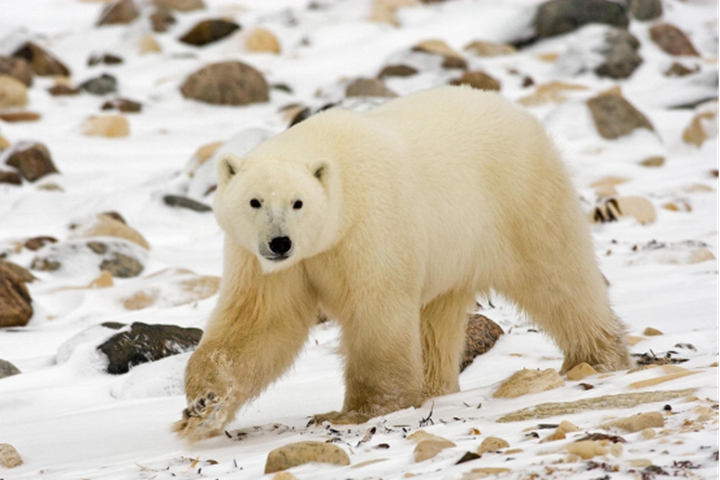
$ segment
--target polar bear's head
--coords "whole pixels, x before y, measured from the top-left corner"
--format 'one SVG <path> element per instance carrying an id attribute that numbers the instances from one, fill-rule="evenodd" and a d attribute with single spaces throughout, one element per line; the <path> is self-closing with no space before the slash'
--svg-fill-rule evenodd
<path id="1" fill-rule="evenodd" d="M 266 273 L 286 268 L 327 248 L 336 227 L 336 209 L 329 203 L 329 193 L 332 174 L 328 161 L 291 162 L 265 157 L 248 157 L 238 158 L 228 153 L 218 160 L 218 188 L 215 199 L 215 214 L 221 227 L 239 245 L 255 255 Z"/>

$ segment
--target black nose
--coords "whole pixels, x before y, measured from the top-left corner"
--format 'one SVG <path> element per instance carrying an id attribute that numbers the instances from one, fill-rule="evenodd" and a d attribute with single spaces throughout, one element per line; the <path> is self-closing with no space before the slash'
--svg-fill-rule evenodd
<path id="1" fill-rule="evenodd" d="M 269 243 L 269 247 L 272 252 L 277 254 L 282 255 L 286 253 L 290 250 L 292 246 L 292 240 L 288 237 L 284 236 L 282 237 L 276 237 L 272 239 Z"/>

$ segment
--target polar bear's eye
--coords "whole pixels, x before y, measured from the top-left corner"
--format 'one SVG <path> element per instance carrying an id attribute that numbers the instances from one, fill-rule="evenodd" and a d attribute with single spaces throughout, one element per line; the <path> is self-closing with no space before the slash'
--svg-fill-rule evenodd
<path id="1" fill-rule="evenodd" d="M 256 209 L 261 207 L 261 204 L 259 200 L 255 198 L 254 198 L 249 201 L 251 207 Z"/>
<path id="2" fill-rule="evenodd" d="M 293 203 L 293 209 L 299 210 L 300 209 L 303 207 L 303 202 L 300 200 L 298 200 Z"/>

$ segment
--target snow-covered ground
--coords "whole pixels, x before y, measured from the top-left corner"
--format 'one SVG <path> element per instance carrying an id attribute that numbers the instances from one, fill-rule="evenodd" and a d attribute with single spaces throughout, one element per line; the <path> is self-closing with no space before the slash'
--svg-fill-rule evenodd
<path id="1" fill-rule="evenodd" d="M 36 76 L 26 109 L 42 115 L 38 122 L 0 123 L 0 134 L 12 144 L 29 139 L 46 144 L 60 173 L 19 187 L 0 183 L 0 251 L 11 261 L 28 268 L 37 253 L 12 246 L 45 234 L 63 241 L 73 236 L 68 226 L 100 212 L 117 211 L 150 242 L 142 278 L 117 279 L 109 289 L 67 288 L 86 286 L 100 272 L 80 265 L 55 272 L 32 271 L 39 279 L 28 285 L 36 312 L 27 326 L 0 330 L 0 358 L 16 365 L 24 373 L 0 380 L 0 442 L 14 445 L 25 463 L 11 470 L 0 467 L 0 478 L 95 479 L 138 478 L 260 478 L 268 451 L 297 440 L 334 440 L 350 455 L 351 467 L 310 464 L 291 470 L 299 478 L 481 478 L 477 468 L 504 468 L 498 478 L 650 478 L 665 474 L 699 478 L 717 478 L 718 426 L 717 260 L 695 261 L 703 247 L 717 258 L 717 124 L 700 148 L 683 142 L 682 135 L 696 111 L 669 107 L 717 95 L 717 3 L 699 0 L 666 0 L 664 19 L 686 31 L 702 57 L 679 59 L 700 72 L 679 79 L 662 75 L 675 60 L 652 43 L 647 30 L 654 22 L 631 22 L 630 31 L 640 40 L 643 63 L 628 80 L 612 81 L 574 68 L 593 59 L 583 48 L 595 35 L 591 27 L 535 44 L 517 54 L 485 58 L 462 52 L 472 70 L 483 70 L 502 82 L 502 94 L 515 101 L 533 93 L 535 86 L 522 86 L 527 75 L 538 85 L 561 79 L 587 88 L 566 92 L 567 101 L 528 108 L 546 124 L 562 149 L 588 213 L 599 201 L 594 183 L 614 176 L 625 180 L 615 186 L 618 195 L 649 198 L 658 218 L 646 226 L 631 217 L 591 226 L 602 270 L 609 281 L 614 307 L 636 341 L 631 351 L 686 358 L 684 377 L 637 390 L 629 384 L 667 374 L 663 367 L 587 377 L 588 391 L 570 380 L 561 388 L 508 400 L 491 396 L 501 382 L 520 369 L 559 369 L 562 360 L 559 350 L 510 305 L 496 298 L 481 311 L 507 331 L 490 352 L 478 358 L 461 376 L 462 392 L 337 432 L 307 425 L 310 415 L 341 408 L 343 393 L 340 361 L 336 353 L 338 329 L 331 321 L 316 327 L 295 368 L 240 413 L 225 436 L 187 446 L 169 431 L 183 408 L 182 375 L 189 353 L 134 367 L 127 375 L 109 376 L 95 347 L 113 332 L 89 328 L 108 321 L 204 327 L 216 297 L 174 307 L 171 302 L 140 310 L 127 310 L 120 301 L 148 275 L 167 268 L 185 268 L 202 275 L 220 275 L 222 234 L 211 214 L 167 207 L 162 195 L 198 191 L 201 171 L 191 181 L 185 168 L 199 146 L 230 139 L 253 127 L 277 134 L 289 124 L 279 108 L 295 102 L 316 108 L 341 98 L 347 80 L 375 76 L 383 66 L 408 58 L 407 50 L 422 40 L 441 39 L 458 52 L 473 40 L 506 42 L 528 34 L 536 0 L 456 0 L 398 10 L 399 27 L 369 21 L 372 1 L 206 0 L 208 9 L 176 14 L 178 23 L 165 34 L 153 34 L 146 16 L 129 25 L 95 27 L 102 3 L 76 0 L 0 0 L 0 55 L 8 55 L 23 41 L 32 40 L 48 49 L 72 69 L 72 85 L 107 71 L 119 79 L 119 96 L 143 103 L 143 112 L 127 115 L 131 134 L 125 138 L 88 137 L 80 127 L 108 99 L 87 94 L 55 98 L 46 91 L 55 80 Z M 184 99 L 178 90 L 185 77 L 209 62 L 238 58 L 260 70 L 271 84 L 288 84 L 293 93 L 273 88 L 270 102 L 243 107 L 214 106 Z M 505 414 L 547 402 L 566 402 L 638 391 L 694 389 L 692 394 L 673 400 L 508 423 L 496 422 Z M 666 425 L 654 434 L 610 432 L 625 437 L 622 452 L 584 460 L 567 455 L 565 446 L 609 420 L 649 411 L 663 412 Z M 614 86 L 655 125 L 655 134 L 643 129 L 613 141 L 598 136 L 585 100 Z M 222 17 L 241 23 L 242 30 L 217 43 L 198 49 L 176 39 L 199 20 Z M 409 435 L 433 409 L 431 419 L 422 429 L 456 443 L 429 461 L 414 463 Z M 440 69 L 438 61 L 417 76 L 387 79 L 386 86 L 401 94 L 447 83 L 460 72 Z M 281 54 L 249 53 L 243 48 L 246 32 L 262 24 L 280 39 Z M 509 448 L 457 466 L 456 461 L 491 435 L 507 440 Z M 565 419 L 581 429 L 556 442 L 539 443 L 551 430 L 538 429 L 538 423 L 557 424 Z M 92 54 L 109 52 L 125 58 L 115 66 L 86 64 Z M 151 33 L 161 46 L 161 53 L 140 54 L 140 39 Z M 652 155 L 666 158 L 659 168 L 639 164 Z M 372 425 L 379 427 L 370 442 L 358 443 Z M 643 336 L 647 326 L 664 334 Z M 37 188 L 52 182 L 62 190 Z M 153 9 L 142 1 L 144 15 Z"/>

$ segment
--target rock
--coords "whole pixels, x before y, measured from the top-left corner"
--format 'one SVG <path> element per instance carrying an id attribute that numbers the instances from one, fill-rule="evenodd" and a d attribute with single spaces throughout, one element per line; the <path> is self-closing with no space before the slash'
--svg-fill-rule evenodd
<path id="1" fill-rule="evenodd" d="M 48 92 L 53 96 L 71 96 L 78 95 L 81 91 L 78 89 L 62 83 L 57 83 L 48 89 Z"/>
<path id="2" fill-rule="evenodd" d="M 378 79 L 364 78 L 358 78 L 347 85 L 345 92 L 345 97 L 376 97 L 393 98 L 398 96 L 395 92 L 386 87 L 382 81 Z"/>
<path id="3" fill-rule="evenodd" d="M 99 64 L 112 65 L 117 65 L 123 63 L 123 58 L 117 55 L 106 53 L 102 54 L 94 54 L 88 58 L 88 66 L 94 66 Z"/>
<path id="4" fill-rule="evenodd" d="M 705 104 L 698 107 L 697 112 L 688 126 L 684 129 L 682 137 L 683 142 L 700 147 L 709 138 L 716 137 L 718 128 L 718 102 L 714 101 Z"/>
<path id="5" fill-rule="evenodd" d="M 143 55 L 151 53 L 158 53 L 162 52 L 162 48 L 155 38 L 150 35 L 144 35 L 139 41 L 138 46 L 139 54 Z"/>
<path id="6" fill-rule="evenodd" d="M 646 413 L 641 413 L 628 417 L 618 419 L 604 424 L 602 428 L 607 430 L 615 428 L 630 433 L 638 432 L 650 428 L 661 428 L 665 425 L 663 415 L 659 412 L 648 412 Z"/>
<path id="7" fill-rule="evenodd" d="M 8 123 L 14 123 L 23 122 L 36 121 L 40 119 L 40 114 L 33 112 L 21 111 L 23 112 L 8 112 L 0 113 L 0 119 Z"/>
<path id="8" fill-rule="evenodd" d="M 203 46 L 220 40 L 230 35 L 237 30 L 241 28 L 239 24 L 221 19 L 212 19 L 210 20 L 204 20 L 198 23 L 184 35 L 179 38 L 179 41 L 190 45 L 199 46 Z"/>
<path id="9" fill-rule="evenodd" d="M 369 19 L 369 21 L 386 23 L 392 25 L 399 26 L 399 24 L 396 13 L 399 8 L 416 5 L 420 4 L 418 0 L 374 0 L 372 10 Z"/>
<path id="10" fill-rule="evenodd" d="M 664 73 L 665 76 L 670 77 L 681 77 L 696 73 L 699 71 L 699 67 L 689 68 L 677 62 L 673 62 L 673 63 Z"/>
<path id="11" fill-rule="evenodd" d="M 515 373 L 499 387 L 493 395 L 496 398 L 515 398 L 526 394 L 537 393 L 558 388 L 564 386 L 564 382 L 558 373 L 555 369 L 537 370 L 532 370 L 524 369 Z"/>
<path id="12" fill-rule="evenodd" d="M 513 412 L 504 416 L 497 420 L 498 424 L 533 419 L 540 419 L 583 412 L 589 410 L 599 410 L 623 408 L 632 408 L 643 403 L 656 403 L 689 396 L 695 392 L 694 388 L 680 390 L 639 392 L 580 399 L 569 402 L 561 402 L 545 403 Z"/>
<path id="13" fill-rule="evenodd" d="M 606 33 L 605 38 L 605 42 L 600 51 L 604 58 L 603 62 L 593 70 L 599 77 L 607 77 L 615 79 L 623 79 L 628 78 L 643 61 L 637 52 L 640 44 L 636 37 L 635 37 L 626 30 L 618 28 L 613 28 Z"/>
<path id="14" fill-rule="evenodd" d="M 671 55 L 699 56 L 699 54 L 691 42 L 683 32 L 678 28 L 670 24 L 664 23 L 651 27 L 649 31 L 650 37 L 662 50 Z"/>
<path id="15" fill-rule="evenodd" d="M 416 443 L 417 444 L 430 440 L 439 442 L 444 441 L 449 441 L 444 438 L 427 432 L 421 429 L 416 431 L 413 433 L 407 436 L 407 439 Z"/>
<path id="16" fill-rule="evenodd" d="M 181 86 L 181 92 L 184 97 L 201 101 L 212 104 L 229 105 L 245 105 L 254 103 L 267 102 L 269 98 L 269 87 L 262 74 L 252 67 L 243 63 L 235 61 L 228 61 L 209 65 L 190 75 Z"/>
<path id="17" fill-rule="evenodd" d="M 659 336 L 663 335 L 663 332 L 659 330 L 652 327 L 647 327 L 643 332 L 644 337 L 645 336 Z"/>
<path id="18" fill-rule="evenodd" d="M 136 230 L 127 225 L 126 223 L 104 214 L 99 214 L 72 226 L 73 232 L 72 238 L 112 237 L 125 239 L 138 245 L 146 249 L 150 249 L 150 246 L 145 238 Z"/>
<path id="19" fill-rule="evenodd" d="M 0 327 L 8 327 L 25 326 L 33 314 L 32 300 L 24 281 L 3 261 L 0 261 Z"/>
<path id="20" fill-rule="evenodd" d="M 580 441 L 568 444 L 565 448 L 570 454 L 576 455 L 586 460 L 591 458 L 609 453 L 608 441 L 600 441 L 586 440 L 584 441 Z"/>
<path id="21" fill-rule="evenodd" d="M 15 172 L 0 170 L 0 184 L 22 185 L 21 178 L 19 174 Z"/>
<path id="22" fill-rule="evenodd" d="M 185 269 L 166 269 L 144 278 L 138 283 L 134 284 L 134 292 L 122 296 L 120 301 L 127 310 L 138 310 L 150 307 L 169 308 L 196 302 L 209 298 L 218 292 L 221 278 L 214 276 L 204 276 Z"/>
<path id="23" fill-rule="evenodd" d="M 277 473 L 274 475 L 272 480 L 299 480 L 296 476 L 289 472 L 279 472 L 281 473 Z"/>
<path id="24" fill-rule="evenodd" d="M 482 479 L 490 477 L 494 478 L 505 473 L 511 472 L 510 468 L 494 467 L 482 467 L 478 468 L 475 468 L 463 474 L 461 480 L 473 480 Z"/>
<path id="25" fill-rule="evenodd" d="M 150 325 L 135 321 L 129 328 L 119 332 L 96 348 L 108 358 L 108 364 L 106 371 L 111 374 L 120 374 L 127 373 L 131 367 L 181 353 L 189 352 L 196 347 L 202 335 L 202 330 L 195 328 L 184 328 L 172 325 Z"/>
<path id="26" fill-rule="evenodd" d="M 587 104 L 591 112 L 594 122 L 599 134 L 606 139 L 614 139 L 629 134 L 636 129 L 643 128 L 654 132 L 654 128 L 647 118 L 626 100 L 620 96 L 614 95 L 599 95 L 587 101 Z"/>
<path id="27" fill-rule="evenodd" d="M 25 283 L 31 283 L 37 279 L 30 271 L 23 267 L 12 262 L 7 261 L 0 259 L 0 268 L 5 268 L 9 270 L 13 273 Z"/>
<path id="28" fill-rule="evenodd" d="M 467 85 L 475 89 L 484 90 L 499 91 L 501 88 L 499 81 L 484 72 L 477 71 L 465 72 L 461 77 L 450 82 L 451 85 Z"/>
<path id="29" fill-rule="evenodd" d="M 80 89 L 95 95 L 104 95 L 109 93 L 113 93 L 117 91 L 117 81 L 114 76 L 107 74 L 103 74 L 97 77 L 87 80 L 79 85 Z"/>
<path id="30" fill-rule="evenodd" d="M 0 465 L 6 468 L 13 468 L 22 465 L 23 463 L 22 459 L 16 449 L 12 445 L 5 443 L 0 443 Z"/>
<path id="31" fill-rule="evenodd" d="M 642 166 L 654 168 L 655 167 L 660 167 L 664 165 L 665 161 L 665 157 L 661 156 L 653 156 L 645 159 L 640 162 Z"/>
<path id="32" fill-rule="evenodd" d="M 103 8 L 100 17 L 97 22 L 97 26 L 107 25 L 128 24 L 132 22 L 140 16 L 140 13 L 133 0 L 114 0 Z"/>
<path id="33" fill-rule="evenodd" d="M 117 252 L 113 252 L 110 258 L 102 261 L 99 267 L 102 270 L 108 271 L 113 277 L 120 278 L 129 278 L 138 276 L 142 272 L 144 268 L 141 262 L 134 257 Z"/>
<path id="34" fill-rule="evenodd" d="M 13 151 L 6 158 L 5 164 L 16 168 L 22 177 L 31 182 L 33 182 L 50 174 L 59 172 L 52 161 L 50 153 L 46 146 L 40 143 L 30 142 L 21 142 L 13 147 Z"/>
<path id="35" fill-rule="evenodd" d="M 25 60 L 21 58 L 8 57 L 0 56 L 0 75 L 8 75 L 15 78 L 23 83 L 26 87 L 31 87 L 33 82 L 34 73 L 31 65 Z"/>
<path id="36" fill-rule="evenodd" d="M 248 33 L 245 42 L 245 46 L 248 51 L 253 52 L 259 52 L 280 54 L 281 50 L 280 44 L 276 36 L 270 31 L 264 28 L 257 27 Z"/>
<path id="37" fill-rule="evenodd" d="M 706 247 L 700 247 L 702 248 L 695 249 L 691 251 L 689 262 L 690 264 L 694 264 L 701 263 L 707 261 L 714 261 L 716 258 L 714 254 Z"/>
<path id="38" fill-rule="evenodd" d="M 377 77 L 380 79 L 384 79 L 386 77 L 406 77 L 415 75 L 420 72 L 416 68 L 409 66 L 401 64 L 394 65 L 390 65 L 386 66 L 379 72 Z"/>
<path id="39" fill-rule="evenodd" d="M 567 372 L 567 376 L 568 380 L 573 381 L 578 381 L 583 379 L 591 375 L 594 375 L 598 373 L 594 368 L 586 363 L 584 362 L 577 365 Z"/>
<path id="40" fill-rule="evenodd" d="M 9 362 L 5 360 L 0 359 L 0 379 L 8 377 L 15 375 L 22 373 L 16 366 Z"/>
<path id="41" fill-rule="evenodd" d="M 158 7 L 173 10 L 184 12 L 205 9 L 206 7 L 203 0 L 153 0 L 153 4 Z"/>
<path id="42" fill-rule="evenodd" d="M 70 71 L 65 65 L 48 52 L 33 42 L 27 42 L 17 49 L 11 56 L 21 58 L 27 61 L 32 67 L 35 74 L 41 76 L 56 76 L 70 77 Z"/>
<path id="43" fill-rule="evenodd" d="M 0 74 L 0 109 L 5 109 L 23 107 L 28 103 L 27 91 L 27 87 L 23 82 L 12 76 L 4 74 Z"/>
<path id="44" fill-rule="evenodd" d="M 662 365 L 662 367 L 667 374 L 657 377 L 631 383 L 629 387 L 633 389 L 639 389 L 656 386 L 656 385 L 688 376 L 700 373 L 700 370 L 689 370 L 673 365 Z"/>
<path id="45" fill-rule="evenodd" d="M 575 425 L 570 422 L 563 420 L 552 434 L 544 438 L 540 443 L 548 443 L 553 441 L 562 440 L 566 438 L 566 434 L 579 431 L 580 429 Z"/>
<path id="46" fill-rule="evenodd" d="M 89 136 L 99 136 L 109 138 L 117 138 L 126 137 L 130 135 L 129 127 L 129 123 L 125 117 L 120 115 L 101 115 L 99 116 L 94 116 L 84 122 L 81 128 L 84 135 Z"/>
<path id="47" fill-rule="evenodd" d="M 98 277 L 94 279 L 88 284 L 88 288 L 92 289 L 103 288 L 108 288 L 114 286 L 114 281 L 112 275 L 107 271 L 103 271 Z"/>
<path id="48" fill-rule="evenodd" d="M 550 37 L 570 32 L 585 24 L 594 23 L 601 23 L 626 28 L 629 22 L 624 5 L 616 2 L 604 0 L 551 0 L 539 6 L 533 21 L 537 36 L 541 38 Z"/>
<path id="49" fill-rule="evenodd" d="M 47 244 L 56 243 L 59 241 L 55 238 L 50 236 L 41 236 L 37 237 L 34 237 L 27 240 L 22 245 L 29 250 L 34 251 L 39 250 Z"/>
<path id="50" fill-rule="evenodd" d="M 477 56 L 486 57 L 491 57 L 509 55 L 517 53 L 517 51 L 512 45 L 481 41 L 473 41 L 464 48 L 464 50 L 469 51 Z"/>
<path id="51" fill-rule="evenodd" d="M 327 463 L 342 466 L 346 466 L 350 464 L 349 458 L 343 449 L 334 444 L 314 441 L 306 441 L 289 444 L 271 451 L 268 455 L 264 472 L 266 474 L 278 472 L 300 465 L 311 463 Z"/>
<path id="52" fill-rule="evenodd" d="M 573 84 L 557 81 L 553 81 L 546 84 L 538 85 L 534 93 L 520 99 L 518 102 L 525 106 L 540 106 L 549 103 L 563 103 L 568 100 L 563 92 L 574 91 L 582 91 L 587 90 L 587 87 L 577 84 Z"/>
<path id="53" fill-rule="evenodd" d="M 480 455 L 481 455 L 487 452 L 492 452 L 500 450 L 509 447 L 508 442 L 501 438 L 497 437 L 486 437 L 476 451 Z"/>
<path id="54" fill-rule="evenodd" d="M 504 332 L 501 327 L 491 320 L 483 315 L 475 313 L 468 315 L 468 322 L 466 328 L 466 332 L 465 345 L 461 361 L 460 372 L 464 371 L 473 361 L 476 357 L 485 353 L 491 349 L 499 338 Z"/>
<path id="55" fill-rule="evenodd" d="M 207 205 L 184 196 L 174 195 L 165 195 L 163 198 L 164 203 L 169 206 L 189 209 L 198 212 L 206 212 L 213 211 L 211 207 Z"/>
<path id="56" fill-rule="evenodd" d="M 2 152 L 8 148 L 9 146 L 10 148 L 10 143 L 6 138 L 1 135 L 0 136 L 0 152 Z"/>
<path id="57" fill-rule="evenodd" d="M 101 110 L 109 110 L 116 109 L 124 113 L 134 113 L 141 112 L 142 108 L 142 104 L 141 103 L 122 98 L 118 98 L 116 99 L 107 101 L 101 106 Z"/>
<path id="58" fill-rule="evenodd" d="M 646 21 L 655 19 L 661 17 L 663 13 L 663 8 L 661 0 L 629 0 L 629 11 L 634 18 L 641 21 Z"/>
<path id="59" fill-rule="evenodd" d="M 445 439 L 427 439 L 429 440 L 424 440 L 417 444 L 413 452 L 414 460 L 417 463 L 433 458 L 441 451 L 445 449 L 455 447 L 457 444 Z"/>
<path id="60" fill-rule="evenodd" d="M 168 8 L 159 8 L 150 15 L 151 28 L 154 32 L 159 33 L 163 33 L 169 30 L 170 26 L 175 24 L 178 21 Z"/>
<path id="61" fill-rule="evenodd" d="M 431 39 L 420 42 L 411 49 L 413 51 L 442 56 L 443 60 L 442 67 L 448 69 L 458 68 L 463 70 L 467 69 L 467 63 L 461 54 L 460 54 L 447 45 L 444 41 L 436 39 Z"/>

